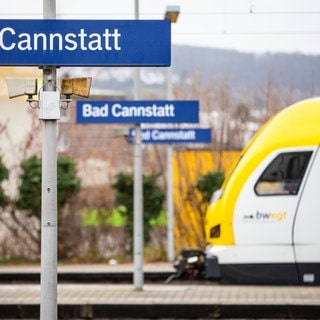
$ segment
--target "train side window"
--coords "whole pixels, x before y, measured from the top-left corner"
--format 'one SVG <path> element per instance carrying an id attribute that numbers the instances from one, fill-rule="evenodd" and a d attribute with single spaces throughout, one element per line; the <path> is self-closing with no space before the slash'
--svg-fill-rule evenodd
<path id="1" fill-rule="evenodd" d="M 272 161 L 259 178 L 254 188 L 256 194 L 261 196 L 268 195 L 295 195 L 298 193 L 302 180 L 311 157 L 312 151 L 308 152 L 289 152 L 280 154 Z"/>

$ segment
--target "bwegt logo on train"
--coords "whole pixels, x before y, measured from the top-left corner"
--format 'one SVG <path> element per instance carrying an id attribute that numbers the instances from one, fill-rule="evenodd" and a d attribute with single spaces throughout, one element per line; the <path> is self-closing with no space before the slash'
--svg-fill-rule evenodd
<path id="1" fill-rule="evenodd" d="M 287 213 L 286 211 L 280 212 L 262 212 L 258 211 L 254 214 L 245 215 L 243 218 L 243 219 L 248 222 L 279 222 L 284 221 L 287 217 Z"/>

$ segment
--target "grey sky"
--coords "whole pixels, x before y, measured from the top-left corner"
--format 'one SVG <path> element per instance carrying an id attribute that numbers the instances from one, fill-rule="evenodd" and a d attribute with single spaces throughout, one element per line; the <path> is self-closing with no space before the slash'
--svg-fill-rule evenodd
<path id="1" fill-rule="evenodd" d="M 320 0 L 314 0 L 179 0 L 139 0 L 139 11 L 140 19 L 163 19 L 166 6 L 171 5 L 180 5 L 180 15 L 177 22 L 172 25 L 172 43 L 231 49 L 248 52 L 299 52 L 309 54 L 320 54 Z M 134 6 L 135 0 L 56 0 L 57 14 L 57 19 L 134 19 Z M 9 0 L 1 10 L 0 19 L 42 19 L 42 8 L 43 0 Z"/>

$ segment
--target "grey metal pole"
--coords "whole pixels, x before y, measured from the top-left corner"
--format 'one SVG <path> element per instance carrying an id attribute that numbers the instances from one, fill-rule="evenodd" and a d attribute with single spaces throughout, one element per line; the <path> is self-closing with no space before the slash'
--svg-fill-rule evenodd
<path id="1" fill-rule="evenodd" d="M 170 144 L 167 147 L 167 257 L 168 261 L 173 261 L 174 259 L 174 214 L 173 193 L 173 162 L 172 164 L 173 157 L 173 146 L 174 145 Z"/>
<path id="2" fill-rule="evenodd" d="M 144 276 L 143 275 L 143 214 L 143 194 L 142 171 L 142 154 L 141 133 L 141 129 L 139 124 L 137 124 L 135 130 L 136 134 L 135 135 L 134 158 L 134 289 L 139 291 L 143 289 Z"/>
<path id="3" fill-rule="evenodd" d="M 167 147 L 167 261 L 173 261 L 175 256 L 174 247 L 174 213 L 173 190 L 173 147 L 171 143 Z M 167 100 L 173 100 L 172 87 L 172 76 L 171 67 L 168 67 L 167 70 L 166 93 Z"/>
<path id="4" fill-rule="evenodd" d="M 144 277 L 143 272 L 143 260 L 144 256 L 143 247 L 144 243 L 143 238 L 143 188 L 142 171 L 143 171 L 142 158 L 141 125 L 140 124 L 135 124 L 134 162 L 134 240 L 134 276 L 133 274 L 134 288 L 135 290 L 139 291 L 143 290 Z M 136 100 L 140 99 L 140 68 L 136 66 L 135 70 L 134 85 L 134 95 Z M 139 0 L 135 0 L 135 19 L 138 20 L 139 18 Z"/>
<path id="5" fill-rule="evenodd" d="M 57 156 L 56 133 L 57 120 L 44 120 L 43 135 L 42 158 L 42 179 L 41 210 L 41 292 L 40 315 L 41 320 L 57 320 Z M 56 82 L 56 71 L 55 67 L 47 67 L 43 66 L 43 91 L 57 91 L 54 85 Z M 43 19 L 56 19 L 56 13 L 55 0 L 43 0 Z"/>

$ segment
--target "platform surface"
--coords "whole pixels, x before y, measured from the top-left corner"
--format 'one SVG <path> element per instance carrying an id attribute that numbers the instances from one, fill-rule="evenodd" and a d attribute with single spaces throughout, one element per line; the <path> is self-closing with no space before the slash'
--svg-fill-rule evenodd
<path id="1" fill-rule="evenodd" d="M 189 282 L 185 283 L 172 281 L 172 283 L 143 283 L 142 290 L 137 290 L 133 283 L 122 284 L 96 283 L 60 283 L 57 287 L 57 299 L 59 318 L 81 319 L 91 317 L 95 319 L 118 318 L 166 318 L 175 319 L 202 318 L 206 319 L 213 318 L 234 318 L 287 319 L 320 319 L 320 286 L 301 286 L 225 285 L 208 282 Z M 39 314 L 41 288 L 39 284 L 12 283 L 8 284 L 0 284 L 0 319 L 7 319 L 22 318 L 26 319 L 37 318 Z M 133 272 L 133 265 L 115 265 L 110 266 L 100 265 L 65 265 L 58 268 L 59 272 L 106 272 L 112 270 Z M 39 272 L 40 268 L 36 266 L 1 266 L 0 271 L 0 276 L 6 272 Z M 152 265 L 148 264 L 143 267 L 149 272 L 163 270 L 167 272 L 173 269 L 171 264 L 162 264 Z"/>

